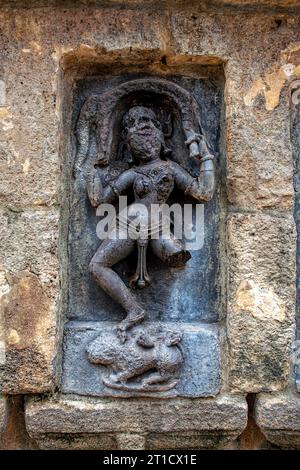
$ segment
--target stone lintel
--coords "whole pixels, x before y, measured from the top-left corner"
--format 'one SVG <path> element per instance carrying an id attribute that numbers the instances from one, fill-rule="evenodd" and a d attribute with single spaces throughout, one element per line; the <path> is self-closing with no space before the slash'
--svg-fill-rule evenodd
<path id="1" fill-rule="evenodd" d="M 126 399 L 81 399 L 61 394 L 57 399 L 36 400 L 30 397 L 26 404 L 26 425 L 29 433 L 39 444 L 43 448 L 75 448 L 80 442 L 80 448 L 91 448 L 99 442 L 103 446 L 106 439 L 108 447 L 115 443 L 117 449 L 125 435 L 132 434 L 136 443 L 139 435 L 139 448 L 143 440 L 145 448 L 156 448 L 159 441 L 163 442 L 164 446 L 180 448 L 196 447 L 203 448 L 220 448 L 238 437 L 246 426 L 247 422 L 247 403 L 243 397 L 236 395 L 222 395 L 215 399 L 210 398 L 204 399 Z"/>

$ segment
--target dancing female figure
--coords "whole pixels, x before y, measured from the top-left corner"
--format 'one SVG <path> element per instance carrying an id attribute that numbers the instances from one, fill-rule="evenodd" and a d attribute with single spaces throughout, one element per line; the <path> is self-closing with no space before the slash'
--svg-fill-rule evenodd
<path id="1" fill-rule="evenodd" d="M 198 201 L 206 202 L 212 198 L 215 187 L 215 176 L 213 160 L 213 156 L 208 152 L 200 158 L 200 176 L 195 178 L 174 161 L 165 158 L 166 145 L 160 123 L 155 114 L 150 108 L 139 106 L 134 106 L 126 112 L 123 118 L 123 131 L 126 144 L 134 159 L 134 165 L 129 169 L 125 171 L 103 188 L 96 176 L 92 177 L 88 184 L 88 195 L 93 207 L 97 207 L 102 203 L 113 203 L 120 195 L 125 194 L 132 186 L 134 193 L 135 203 L 142 204 L 148 208 L 153 204 L 162 204 L 167 203 L 169 197 L 175 186 Z M 125 309 L 126 317 L 120 324 L 118 328 L 119 339 L 126 341 L 126 331 L 144 319 L 146 313 L 133 294 L 132 290 L 128 288 L 112 267 L 131 253 L 137 242 L 139 249 L 139 256 L 137 274 L 131 282 L 139 287 L 144 287 L 149 281 L 146 269 L 146 246 L 148 245 L 155 255 L 170 266 L 182 266 L 190 259 L 191 255 L 185 248 L 183 242 L 173 236 L 165 239 L 160 232 L 157 237 L 151 239 L 151 236 L 138 240 L 120 234 L 120 229 L 114 235 L 104 240 L 90 262 L 89 269 L 99 286 Z M 147 233 L 151 234 L 151 228 L 149 224 Z M 132 207 L 128 207 L 129 216 Z"/>

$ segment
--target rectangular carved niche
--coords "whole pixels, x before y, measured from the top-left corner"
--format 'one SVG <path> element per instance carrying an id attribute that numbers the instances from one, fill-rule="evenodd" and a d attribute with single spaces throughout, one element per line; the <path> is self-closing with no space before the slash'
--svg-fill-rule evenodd
<path id="1" fill-rule="evenodd" d="M 220 349 L 218 320 L 224 294 L 221 286 L 220 263 L 222 195 L 222 153 L 220 148 L 223 93 L 223 76 L 218 68 L 199 68 L 161 74 L 131 71 L 122 74 L 101 72 L 95 77 L 78 80 L 74 88 L 72 116 L 73 155 L 71 157 L 75 175 L 69 183 L 67 321 L 65 325 L 62 388 L 64 392 L 97 396 L 193 396 L 216 396 L 220 387 Z M 193 229 L 198 231 L 197 246 L 190 243 L 190 258 L 185 248 L 186 232 L 180 242 L 169 242 L 148 240 L 147 247 L 143 241 L 100 241 L 95 230 L 102 217 L 97 217 L 95 208 L 100 202 L 112 203 L 120 215 L 119 195 L 127 196 L 129 205 L 138 202 L 145 204 L 166 202 L 179 204 L 183 215 L 188 203 L 193 209 Z M 134 287 L 148 282 L 144 261 L 145 256 L 150 285 L 144 288 L 133 288 L 130 282 L 137 271 Z M 162 230 L 151 221 L 147 226 L 148 231 Z M 126 317 L 124 306 L 130 311 L 127 324 L 120 323 Z M 213 180 L 213 167 L 215 167 L 215 186 Z"/>

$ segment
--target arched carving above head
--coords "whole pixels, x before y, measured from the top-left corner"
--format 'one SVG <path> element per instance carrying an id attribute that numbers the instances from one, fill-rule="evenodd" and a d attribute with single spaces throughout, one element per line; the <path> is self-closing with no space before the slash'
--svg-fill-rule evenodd
<path id="1" fill-rule="evenodd" d="M 123 113 L 130 107 L 130 103 L 136 94 L 150 94 L 172 103 L 173 107 L 179 112 L 181 125 L 185 139 L 185 143 L 189 150 L 189 155 L 200 159 L 209 157 L 211 153 L 209 146 L 200 121 L 200 114 L 197 102 L 190 93 L 180 86 L 165 79 L 153 78 L 142 78 L 128 81 L 107 91 L 100 95 L 93 95 L 87 98 L 81 109 L 76 128 L 76 132 L 78 144 L 76 166 L 80 167 L 87 157 L 89 151 L 91 126 L 94 126 L 95 130 L 97 150 L 97 156 L 95 164 L 104 166 L 109 164 L 113 151 L 114 142 L 115 124 Z"/>

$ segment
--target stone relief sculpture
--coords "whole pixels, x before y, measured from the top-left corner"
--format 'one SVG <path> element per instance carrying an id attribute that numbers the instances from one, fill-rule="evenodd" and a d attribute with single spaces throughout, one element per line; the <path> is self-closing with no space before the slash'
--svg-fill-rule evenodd
<path id="1" fill-rule="evenodd" d="M 174 387 L 177 383 L 176 376 L 183 362 L 183 354 L 180 347 L 181 335 L 174 331 L 168 331 L 160 325 L 157 327 L 150 325 L 145 328 L 136 328 L 125 343 L 117 342 L 114 334 L 108 335 L 100 335 L 88 346 L 87 351 L 90 362 L 96 364 L 100 364 L 112 367 L 112 371 L 107 378 L 103 377 L 103 380 L 106 385 L 112 388 L 128 391 L 140 390 L 147 391 L 165 391 Z M 131 379 L 137 380 L 132 386 L 127 384 Z"/>
<path id="2" fill-rule="evenodd" d="M 197 104 L 190 94 L 179 86 L 165 80 L 152 78 L 132 80 L 101 95 L 94 95 L 87 99 L 81 110 L 77 125 L 78 148 L 74 171 L 76 177 L 82 176 L 83 166 L 88 156 L 92 131 L 96 136 L 97 157 L 90 169 L 84 176 L 87 182 L 87 191 L 90 202 L 95 208 L 104 203 L 115 203 L 119 196 L 133 191 L 134 199 L 127 209 L 128 219 L 124 220 L 120 212 L 118 218 L 118 227 L 112 226 L 110 237 L 104 240 L 90 262 L 89 270 L 99 286 L 103 290 L 124 308 L 126 316 L 120 323 L 116 331 L 105 337 L 100 335 L 86 348 L 90 362 L 110 366 L 110 374 L 104 379 L 106 386 L 123 390 L 159 391 L 167 390 L 175 386 L 177 374 L 183 361 L 183 355 L 180 344 L 181 336 L 180 331 L 167 331 L 162 324 L 158 329 L 147 323 L 139 326 L 147 317 L 147 313 L 135 297 L 133 289 L 146 287 L 151 283 L 146 264 L 146 253 L 149 248 L 162 262 L 174 267 L 183 267 L 192 255 L 186 250 L 183 242 L 172 234 L 168 239 L 163 236 L 163 227 L 160 218 L 155 224 L 149 217 L 151 206 L 168 203 L 169 197 L 175 187 L 197 201 L 206 202 L 213 196 L 215 185 L 214 157 L 209 148 L 201 126 Z M 190 159 L 199 159 L 200 165 L 199 177 L 194 178 L 180 165 L 174 161 L 165 141 L 165 135 L 172 136 L 172 116 L 163 115 L 164 103 L 180 115 L 182 129 Z M 128 287 L 113 269 L 114 265 L 131 254 L 137 245 L 138 250 L 136 271 Z M 129 236 L 130 224 L 133 220 L 138 233 L 136 237 Z M 136 209 L 141 205 L 150 210 L 145 215 Z M 156 105 L 152 108 L 150 96 Z M 155 108 L 161 110 L 158 117 Z"/>

